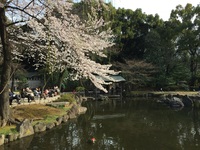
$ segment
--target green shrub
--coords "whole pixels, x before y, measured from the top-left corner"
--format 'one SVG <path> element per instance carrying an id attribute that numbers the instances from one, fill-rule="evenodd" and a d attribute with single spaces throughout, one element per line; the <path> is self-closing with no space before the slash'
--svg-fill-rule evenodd
<path id="1" fill-rule="evenodd" d="M 70 94 L 72 93 L 68 94 L 65 94 L 61 95 L 61 96 L 57 101 L 61 102 L 65 102 L 66 101 L 72 103 L 76 102 L 76 100 L 74 94 Z"/>
<path id="2" fill-rule="evenodd" d="M 162 88 L 165 90 L 168 91 L 188 91 L 189 89 L 188 85 L 184 84 L 179 84 L 181 85 L 170 85 L 166 87 Z"/>
<path id="3" fill-rule="evenodd" d="M 85 88 L 81 86 L 77 86 L 79 87 L 76 87 L 76 91 L 78 92 L 82 92 L 86 89 Z"/>
<path id="4" fill-rule="evenodd" d="M 16 126 L 12 125 L 13 126 L 6 126 L 0 129 L 0 135 L 5 134 L 3 135 L 7 135 L 11 133 L 17 133 Z"/>

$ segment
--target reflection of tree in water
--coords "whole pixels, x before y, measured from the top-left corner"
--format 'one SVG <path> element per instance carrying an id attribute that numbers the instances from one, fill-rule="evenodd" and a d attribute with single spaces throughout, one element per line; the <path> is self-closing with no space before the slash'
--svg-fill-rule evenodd
<path id="1" fill-rule="evenodd" d="M 107 136 L 104 131 L 104 126 L 101 122 L 101 120 L 97 121 L 93 121 L 92 119 L 94 115 L 99 114 L 99 108 L 102 112 L 106 110 L 101 109 L 102 107 L 102 102 L 98 103 L 99 102 L 94 102 L 90 103 L 86 103 L 85 105 L 88 109 L 86 114 L 83 115 L 78 118 L 78 127 L 82 128 L 82 137 L 79 138 L 83 140 L 81 141 L 84 142 L 88 140 L 89 138 L 94 137 L 98 140 L 96 142 L 93 146 L 94 149 L 94 147 L 97 149 L 109 149 L 109 147 L 113 148 L 117 146 L 115 145 L 118 145 L 118 137 L 117 140 L 111 136 Z M 110 105 L 109 103 L 105 103 L 106 105 Z M 108 110 L 110 110 L 110 108 L 106 109 Z M 104 108 L 105 109 L 107 108 Z"/>
<path id="2" fill-rule="evenodd" d="M 140 101 L 126 101 L 125 108 L 123 105 L 120 111 L 125 112 L 126 116 L 125 120 L 120 121 L 119 124 L 114 124 L 107 130 L 113 130 L 118 132 L 121 138 L 121 142 L 127 142 L 127 139 L 132 138 L 132 141 L 136 140 L 135 144 L 137 148 L 137 146 L 144 146 L 137 140 L 144 136 L 142 139 L 151 145 L 152 137 L 155 137 L 155 140 L 162 141 L 159 148 L 162 148 L 162 144 L 170 145 L 171 143 L 175 147 L 179 149 L 183 147 L 191 148 L 200 145 L 199 140 L 200 140 L 199 133 L 200 135 L 199 112 L 191 109 L 184 109 L 181 111 L 176 111 L 166 107 L 167 106 L 160 106 L 160 104 L 152 102 L 151 100 L 144 101 L 138 100 Z M 110 120 L 106 120 L 105 123 L 102 122 L 103 125 L 109 126 L 109 124 L 112 124 L 112 119 Z M 103 133 L 107 132 L 105 128 Z M 113 136 L 117 136 L 114 133 Z M 130 136 L 132 133 L 134 136 Z M 108 132 L 111 133 L 111 131 Z"/>
<path id="3" fill-rule="evenodd" d="M 199 146 L 200 146 L 200 110 L 199 110 L 195 108 L 194 107 L 192 111 L 190 111 L 192 116 L 192 122 L 193 120 L 192 124 L 191 133 L 193 135 L 192 138 L 194 142 L 194 145 Z"/>

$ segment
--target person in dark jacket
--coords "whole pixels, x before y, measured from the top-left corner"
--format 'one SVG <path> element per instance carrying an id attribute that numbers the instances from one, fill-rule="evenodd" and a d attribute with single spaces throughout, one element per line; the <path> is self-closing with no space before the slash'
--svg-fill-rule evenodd
<path id="1" fill-rule="evenodd" d="M 13 92 L 9 89 L 9 101 L 11 106 L 14 99 L 16 99 L 18 104 L 20 104 L 20 98 L 21 100 L 20 95 L 18 95 Z"/>

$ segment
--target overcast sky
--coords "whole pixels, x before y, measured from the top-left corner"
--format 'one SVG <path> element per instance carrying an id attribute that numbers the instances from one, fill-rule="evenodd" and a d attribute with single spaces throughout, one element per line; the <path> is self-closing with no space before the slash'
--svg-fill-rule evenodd
<path id="1" fill-rule="evenodd" d="M 185 6 L 187 3 L 191 3 L 192 5 L 196 7 L 199 3 L 200 5 L 200 0 L 112 0 L 116 8 L 120 7 L 121 8 L 129 9 L 136 10 L 134 9 L 141 8 L 142 10 L 142 12 L 144 12 L 147 14 L 151 14 L 155 15 L 157 13 L 160 17 L 161 18 L 166 21 L 167 20 L 168 20 L 170 16 L 171 10 L 176 8 L 176 6 L 180 4 L 185 7 Z"/>

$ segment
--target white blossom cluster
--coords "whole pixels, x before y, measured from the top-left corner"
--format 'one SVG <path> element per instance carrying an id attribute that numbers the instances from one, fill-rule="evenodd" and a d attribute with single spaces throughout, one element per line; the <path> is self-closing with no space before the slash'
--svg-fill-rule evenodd
<path id="1" fill-rule="evenodd" d="M 96 87 L 106 92 L 107 92 L 103 85 L 106 84 L 111 84 L 105 82 L 101 78 L 97 78 L 96 74 L 97 75 L 112 80 L 109 76 L 110 74 L 119 74 L 113 70 L 110 70 L 111 65 L 103 65 L 98 63 L 91 59 L 90 54 L 94 54 L 100 57 L 106 57 L 103 51 L 113 45 L 112 38 L 111 30 L 103 31 L 98 29 L 104 25 L 103 19 L 97 19 L 97 17 L 84 22 L 80 19 L 78 15 L 72 13 L 72 9 L 73 3 L 68 2 L 64 0 L 49 0 L 45 1 L 39 0 L 34 0 L 31 4 L 29 0 L 20 1 L 14 0 L 12 6 L 20 7 L 18 8 L 22 9 L 26 6 L 25 11 L 31 14 L 22 13 L 20 18 L 26 19 L 27 31 L 22 30 L 19 26 L 16 30 L 17 32 L 16 36 L 17 41 L 11 41 L 17 45 L 22 44 L 26 46 L 26 50 L 28 50 L 27 57 L 36 59 L 35 64 L 36 67 L 43 65 L 48 67 L 50 73 L 59 70 L 71 69 L 73 79 L 87 78 L 91 80 Z M 16 59 L 21 57 L 19 48 L 15 48 L 16 52 L 15 53 Z M 16 17 L 15 20 L 20 19 Z"/>

